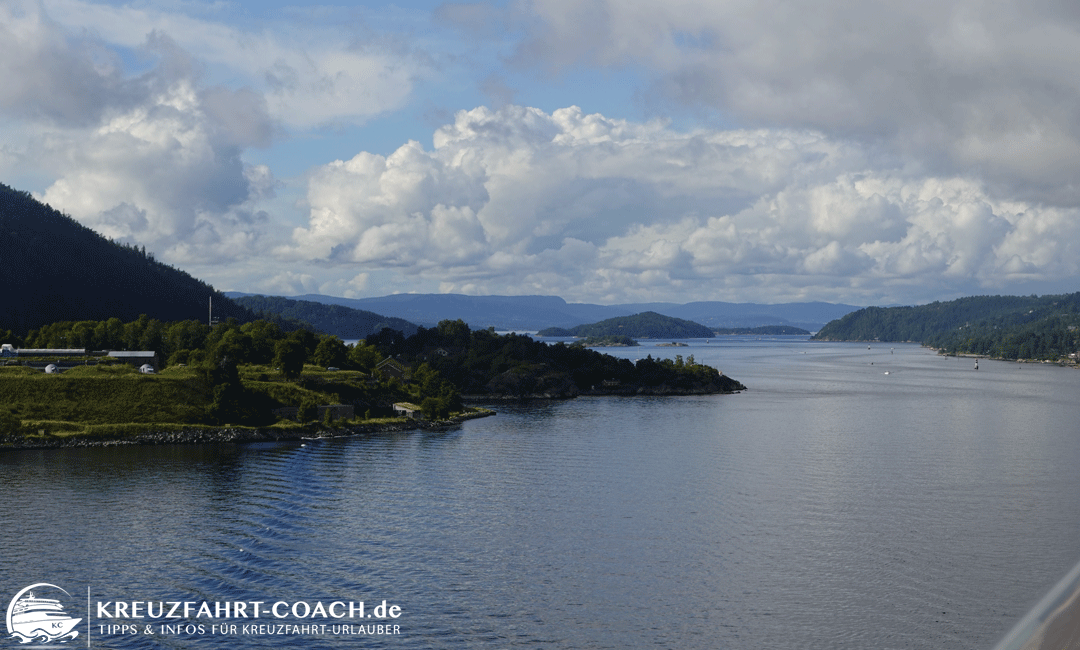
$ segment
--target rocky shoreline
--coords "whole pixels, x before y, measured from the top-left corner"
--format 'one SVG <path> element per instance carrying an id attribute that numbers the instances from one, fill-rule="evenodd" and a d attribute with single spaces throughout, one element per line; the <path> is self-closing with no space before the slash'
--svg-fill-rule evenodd
<path id="1" fill-rule="evenodd" d="M 167 430 L 148 430 L 133 436 L 120 438 L 96 438 L 85 436 L 58 436 L 30 439 L 20 436 L 11 435 L 0 437 L 0 449 L 36 449 L 141 445 L 190 444 L 232 442 L 236 443 L 293 441 L 334 438 L 422 430 L 438 430 L 458 425 L 467 420 L 497 415 L 493 410 L 482 410 L 436 421 L 412 420 L 374 424 L 364 424 L 328 429 L 317 427 L 288 429 L 232 427 L 189 427 Z"/>
<path id="2" fill-rule="evenodd" d="M 637 397 L 644 396 L 673 397 L 738 394 L 748 388 L 744 387 L 729 391 L 719 391 L 703 389 L 647 389 L 628 387 L 618 388 L 596 389 L 580 393 L 570 394 L 548 392 L 542 393 L 531 393 L 519 395 L 469 395 L 462 398 L 478 401 L 499 402 L 544 401 L 542 400 L 559 401 L 581 397 Z"/>
<path id="3" fill-rule="evenodd" d="M 132 435 L 100 437 L 90 434 L 27 436 L 13 434 L 0 435 L 0 449 L 36 449 L 148 445 L 223 443 L 277 442 L 335 438 L 421 430 L 436 430 L 456 426 L 467 420 L 497 415 L 495 411 L 480 409 L 444 420 L 405 420 L 329 428 L 316 424 L 310 426 L 285 429 L 270 427 L 264 428 L 193 426 L 153 429 L 154 425 L 148 425 L 146 430 Z M 539 400 L 560 400 L 586 396 L 632 397 L 637 396 L 693 396 L 740 393 L 747 388 L 739 382 L 723 376 L 723 387 L 711 386 L 700 386 L 692 388 L 677 388 L 666 385 L 654 386 L 597 386 L 587 391 L 559 390 L 517 395 L 504 394 L 463 396 L 466 400 L 496 402 Z"/>
<path id="4" fill-rule="evenodd" d="M 622 397 L 655 396 L 673 397 L 680 396 L 725 395 L 737 394 L 749 389 L 740 382 L 725 378 L 723 390 L 712 387 L 678 388 L 666 385 L 654 386 L 633 386 L 619 385 L 606 387 L 597 386 L 585 391 L 570 389 L 555 390 L 517 395 L 511 394 L 487 394 L 465 395 L 462 398 L 474 402 L 500 402 L 542 400 L 563 400 L 581 397 Z"/>

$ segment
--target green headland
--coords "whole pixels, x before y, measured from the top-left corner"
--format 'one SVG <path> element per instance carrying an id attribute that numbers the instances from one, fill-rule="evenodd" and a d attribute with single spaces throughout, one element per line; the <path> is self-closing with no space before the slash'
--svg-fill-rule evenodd
<path id="1" fill-rule="evenodd" d="M 419 328 L 411 337 L 387 328 L 352 346 L 340 339 L 263 320 L 241 323 L 234 319 L 211 326 L 197 321 L 166 323 L 145 317 L 124 324 L 117 320 L 54 323 L 19 337 L 6 331 L 9 346 L 0 362 L 0 446 L 51 446 L 124 442 L 287 439 L 442 425 L 491 413 L 465 405 L 466 397 L 485 399 L 571 398 L 580 395 L 659 395 L 731 393 L 746 387 L 714 369 L 689 360 L 617 359 L 579 346 L 547 345 L 524 335 L 500 335 L 491 330 L 472 330 L 461 321 L 445 321 L 434 328 Z M 158 360 L 151 373 L 98 350 L 131 348 L 155 352 Z"/>

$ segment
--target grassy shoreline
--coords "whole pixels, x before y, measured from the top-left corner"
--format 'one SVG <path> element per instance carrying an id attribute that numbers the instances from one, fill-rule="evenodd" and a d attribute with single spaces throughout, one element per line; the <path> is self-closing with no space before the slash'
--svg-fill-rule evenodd
<path id="1" fill-rule="evenodd" d="M 393 402 L 416 400 L 417 395 L 392 382 L 379 381 L 356 371 L 331 371 L 306 365 L 302 376 L 289 382 L 267 366 L 247 365 L 240 367 L 230 395 L 212 382 L 209 373 L 196 368 L 170 367 L 157 374 L 142 374 L 130 366 L 98 364 L 70 368 L 52 376 L 26 366 L 0 366 L 0 449 L 113 445 L 296 440 L 438 427 L 493 413 L 467 408 L 451 413 L 448 419 L 429 421 L 408 420 L 392 412 Z M 303 406 L 310 409 L 303 423 L 295 421 L 297 416 L 274 412 L 278 409 Z M 327 410 L 316 420 L 310 411 L 341 405 L 347 415 Z"/>
<path id="2" fill-rule="evenodd" d="M 446 419 L 433 421 L 402 418 L 387 418 L 355 421 L 331 427 L 315 424 L 302 425 L 280 423 L 263 427 L 197 425 L 170 423 L 149 424 L 143 423 L 132 423 L 97 425 L 82 425 L 82 430 L 38 430 L 43 432 L 10 434 L 0 437 L 0 449 L 33 449 L 133 445 L 188 444 L 223 442 L 247 442 L 292 441 L 332 438 L 418 430 L 439 429 L 458 425 L 467 420 L 497 415 L 495 411 L 479 408 L 472 408 L 466 412 L 455 414 Z"/>

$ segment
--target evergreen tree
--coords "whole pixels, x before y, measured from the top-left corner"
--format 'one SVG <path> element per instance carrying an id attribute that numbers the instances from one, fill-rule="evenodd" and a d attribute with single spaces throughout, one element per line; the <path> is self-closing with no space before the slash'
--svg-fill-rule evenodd
<path id="1" fill-rule="evenodd" d="M 302 372 L 307 356 L 307 351 L 302 339 L 296 335 L 277 341 L 275 348 L 275 354 L 274 363 L 286 379 L 294 380 L 299 377 Z"/>

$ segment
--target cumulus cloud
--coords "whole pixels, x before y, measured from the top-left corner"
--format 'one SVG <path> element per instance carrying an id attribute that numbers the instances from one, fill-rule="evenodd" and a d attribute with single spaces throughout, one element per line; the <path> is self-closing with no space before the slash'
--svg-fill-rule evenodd
<path id="1" fill-rule="evenodd" d="M 0 4 L 0 123 L 5 143 L 0 151 L 0 171 L 44 184 L 39 197 L 105 235 L 148 246 L 169 262 L 187 265 L 221 263 L 262 251 L 274 230 L 267 206 L 278 184 L 269 168 L 245 161 L 247 149 L 268 146 L 296 131 L 329 124 L 360 123 L 403 102 L 422 67 L 406 52 L 380 42 L 357 45 L 354 31 L 326 21 L 291 21 L 288 31 L 228 25 L 217 13 L 227 9 L 224 5 L 156 6 L 95 3 L 84 0 L 13 0 Z M 436 238 L 475 217 L 456 209 L 435 213 L 431 235 Z M 369 233 L 374 249 L 410 243 L 389 223 L 383 231 Z"/>
<path id="2" fill-rule="evenodd" d="M 226 70 L 229 78 L 239 78 L 245 86 L 256 89 L 263 97 L 270 116 L 283 124 L 302 129 L 333 123 L 360 123 L 373 116 L 401 105 L 411 92 L 415 79 L 425 73 L 426 65 L 421 59 L 388 47 L 358 46 L 347 32 L 333 26 L 315 25 L 292 19 L 284 30 L 248 29 L 190 15 L 155 9 L 147 5 L 109 5 L 77 0 L 41 0 L 55 23 L 69 31 L 91 33 L 106 44 L 137 49 L 150 33 L 165 34 L 187 52 L 197 52 L 200 62 L 217 70 Z"/>
<path id="3" fill-rule="evenodd" d="M 114 57 L 94 42 L 69 38 L 57 28 L 35 3 L 14 1 L 0 4 L 0 76 L 4 81 L 0 86 L 0 107 L 5 113 L 19 118 L 42 121 L 52 124 L 83 126 L 94 124 L 109 105 L 125 101 L 129 92 Z"/>
<path id="4" fill-rule="evenodd" d="M 74 31 L 57 21 L 44 2 L 16 1 L 0 5 L 0 70 L 5 78 L 0 91 L 0 114 L 13 119 L 17 128 L 8 130 L 1 163 L 7 173 L 26 173 L 51 179 L 38 197 L 105 235 L 145 245 L 170 262 L 184 264 L 227 261 L 258 251 L 271 218 L 260 206 L 273 197 L 277 182 L 267 167 L 244 162 L 244 149 L 271 144 L 276 126 L 265 96 L 250 88 L 203 84 L 203 65 L 164 30 L 136 31 L 142 40 L 131 51 L 150 66 L 135 75 L 125 70 L 115 46 L 88 26 Z M 72 21 L 82 12 L 127 10 L 62 1 L 51 10 L 68 10 L 63 19 Z M 109 28 L 121 29 L 122 20 Z"/>
<path id="5" fill-rule="evenodd" d="M 998 194 L 1071 206 L 1080 205 L 1080 115 L 1072 108 L 1080 102 L 1080 86 L 1073 68 L 1080 55 L 1080 16 L 1073 3 L 1056 0 L 1036 3 L 917 0 L 909 2 L 736 0 L 719 3 L 701 0 L 532 0 L 509 9 L 525 37 L 517 45 L 518 64 L 558 71 L 584 64 L 608 67 L 642 66 L 651 77 L 651 101 L 668 98 L 669 106 L 711 107 L 747 125 L 810 129 L 832 136 L 885 144 L 935 174 L 980 172 Z"/>
<path id="6" fill-rule="evenodd" d="M 234 272 L 262 291 L 352 294 L 423 287 L 470 293 L 553 294 L 586 301 L 831 299 L 857 303 L 917 301 L 1078 278 L 1080 227 L 1080 86 L 1069 64 L 1080 57 L 1080 14 L 1059 0 L 1024 5 L 918 0 L 909 3 L 658 0 L 533 0 L 505 5 L 447 3 L 429 15 L 437 22 L 457 25 L 491 52 L 516 48 L 516 62 L 556 73 L 583 65 L 641 71 L 654 106 L 703 108 L 742 128 L 677 130 L 664 121 L 624 120 L 569 107 L 549 112 L 510 103 L 531 92 L 517 68 L 476 69 L 471 82 L 495 106 L 459 112 L 425 144 L 410 140 L 388 156 L 365 152 L 308 170 L 297 221 L 274 193 L 282 184 L 246 153 L 313 127 L 362 123 L 406 104 L 416 84 L 442 65 L 448 88 L 474 51 L 459 41 L 441 55 L 423 56 L 420 45 L 339 21 L 345 8 L 290 14 L 290 23 L 228 24 L 229 3 L 124 4 L 71 0 L 10 0 L 0 4 L 0 171 L 34 179 L 40 198 L 109 236 L 146 245 L 168 261 L 202 268 L 215 278 Z"/>
<path id="7" fill-rule="evenodd" d="M 455 122 L 436 130 L 430 152 L 411 141 L 387 158 L 367 153 L 325 166 L 312 175 L 308 191 L 309 221 L 279 253 L 359 270 L 394 268 L 405 275 L 439 279 L 443 291 L 539 292 L 586 300 L 752 299 L 744 291 L 767 280 L 774 299 L 821 297 L 862 302 L 995 288 L 1018 280 L 1076 276 L 1080 271 L 1075 241 L 1080 233 L 1076 210 L 994 198 L 982 182 L 965 177 L 918 174 L 898 165 L 888 166 L 869 149 L 811 131 L 745 130 L 676 132 L 660 122 L 636 123 L 584 113 L 575 107 L 548 112 L 510 105 L 496 112 L 483 108 L 458 113 Z"/>
<path id="8" fill-rule="evenodd" d="M 319 284 L 317 280 L 312 274 L 287 270 L 285 270 L 260 280 L 257 288 L 271 295 L 300 295 L 317 291 Z"/>
<path id="9" fill-rule="evenodd" d="M 268 168 L 243 163 L 239 143 L 261 138 L 250 126 L 239 131 L 228 128 L 236 105 L 249 112 L 252 123 L 259 124 L 258 103 L 233 93 L 213 90 L 201 95 L 188 78 L 156 79 L 142 105 L 111 113 L 96 129 L 52 132 L 40 139 L 35 155 L 57 173 L 57 178 L 39 198 L 75 217 L 106 236 L 146 244 L 174 263 L 228 259 L 252 250 L 269 216 L 257 209 L 257 202 L 273 195 L 275 182 Z"/>
<path id="10" fill-rule="evenodd" d="M 442 265 L 467 264 L 486 249 L 483 231 L 475 211 L 486 201 L 483 185 L 456 166 L 431 157 L 415 142 L 410 142 L 388 157 L 362 153 L 349 161 L 331 163 L 314 174 L 310 183 L 311 227 L 294 232 L 299 253 L 306 257 L 341 262 L 368 263 L 402 268 Z"/>

